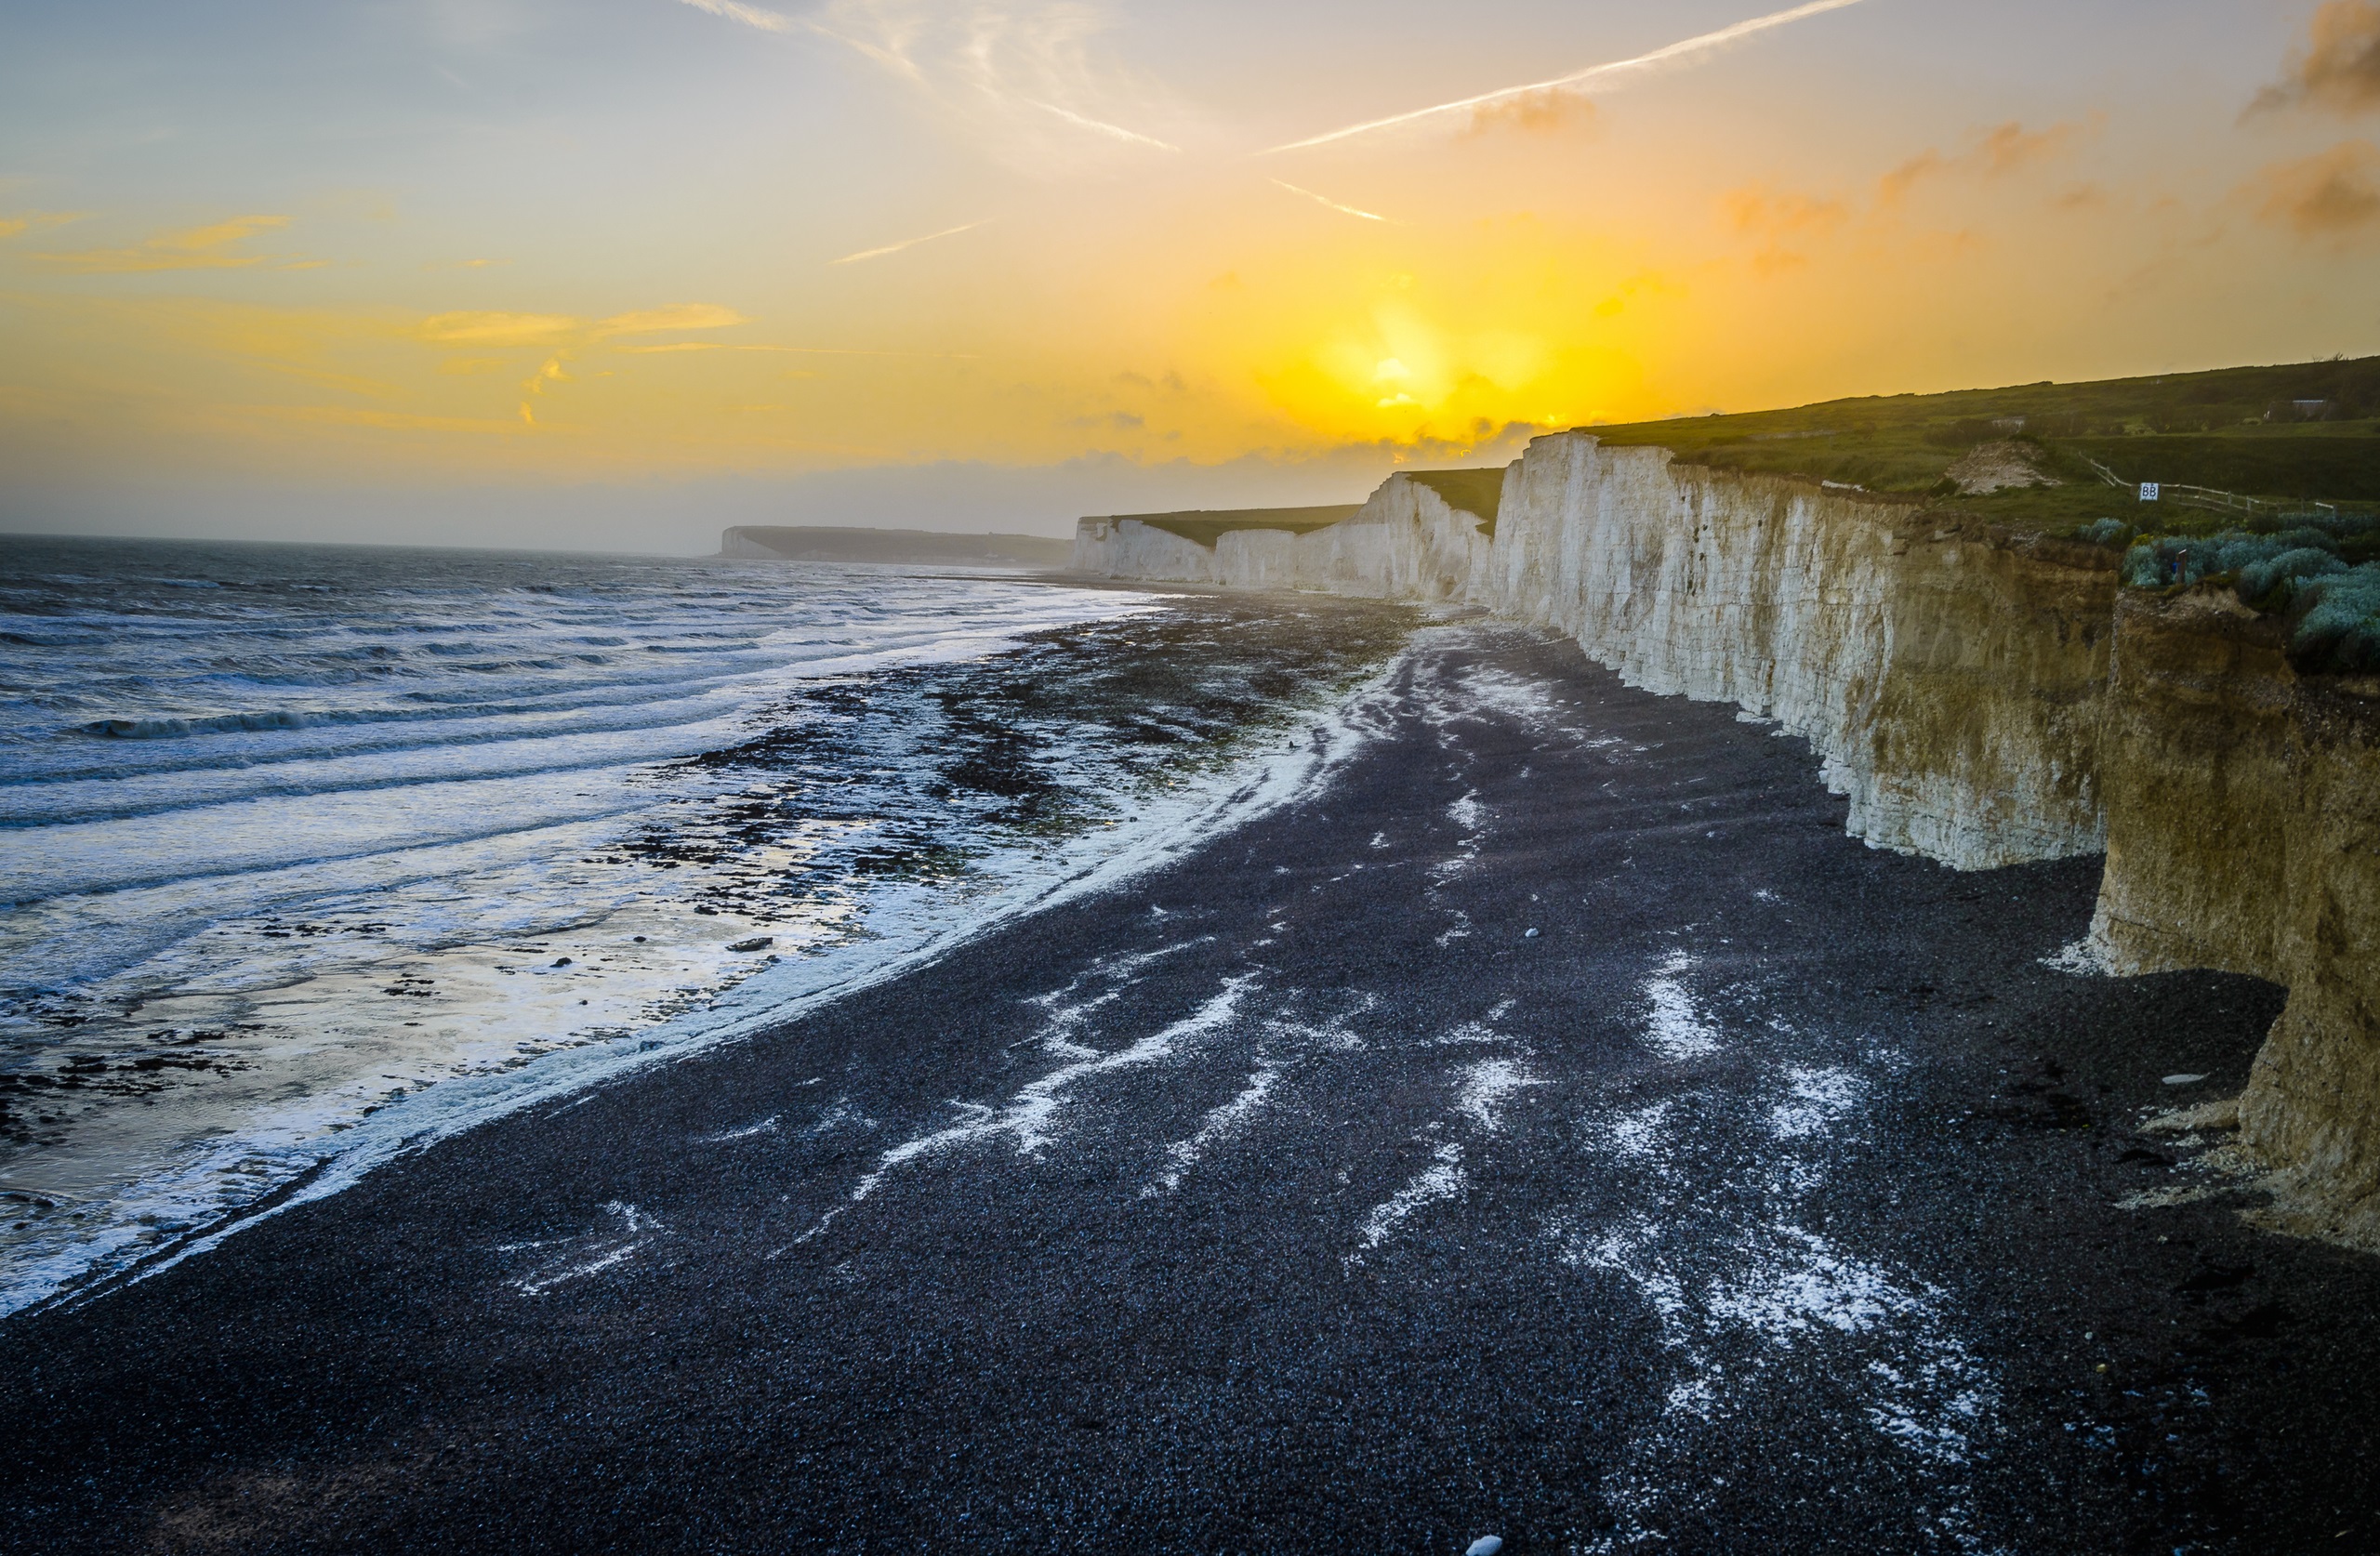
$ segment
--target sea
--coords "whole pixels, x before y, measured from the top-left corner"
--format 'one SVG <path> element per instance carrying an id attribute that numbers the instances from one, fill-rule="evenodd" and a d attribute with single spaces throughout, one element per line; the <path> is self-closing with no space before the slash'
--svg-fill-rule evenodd
<path id="1" fill-rule="evenodd" d="M 1394 608 L 1304 597 L 1259 602 L 980 571 L 460 550 L 0 537 L 0 1314 L 79 1299 L 205 1248 L 248 1220 L 337 1189 L 385 1159 L 519 1107 L 555 1101 L 769 1025 L 1055 900 L 1121 878 L 1312 781 L 1354 738 L 1331 713 L 1392 655 L 1411 621 Z"/>

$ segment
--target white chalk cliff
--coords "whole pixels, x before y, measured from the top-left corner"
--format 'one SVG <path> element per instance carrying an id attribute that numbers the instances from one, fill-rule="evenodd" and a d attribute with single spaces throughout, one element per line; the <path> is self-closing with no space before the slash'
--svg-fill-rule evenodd
<path id="1" fill-rule="evenodd" d="M 1680 466 L 1665 449 L 1604 447 L 1588 432 L 1536 439 L 1480 514 L 1449 504 L 1424 476 L 1393 476 L 1353 518 L 1311 531 L 1225 529 L 1210 547 L 1131 517 L 1081 521 L 1075 568 L 1114 577 L 1464 603 L 1573 637 L 1591 657 L 1648 691 L 1734 703 L 1810 740 L 1858 837 L 1969 870 L 2107 851 L 2109 860 L 2094 938 L 2119 972 L 2197 965 L 2250 972 L 2288 985 L 2292 996 L 2240 1108 L 2249 1145 L 2278 1171 L 2279 1224 L 2380 1250 L 2380 704 L 2377 686 L 2300 688 L 2273 633 L 2202 602 L 2120 603 L 2112 552 L 1924 512 L 1918 505 L 1796 481 Z M 2213 834 L 2182 839 L 2155 798 L 2173 780 L 2207 800 Z"/>

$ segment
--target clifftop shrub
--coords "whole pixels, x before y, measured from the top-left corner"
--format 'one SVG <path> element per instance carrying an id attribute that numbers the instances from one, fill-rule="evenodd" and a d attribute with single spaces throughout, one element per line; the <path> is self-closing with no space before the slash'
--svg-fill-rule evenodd
<path id="1" fill-rule="evenodd" d="M 2303 526 L 2275 534 L 2255 534 L 2233 529 L 2213 536 L 2145 536 L 2126 552 L 2120 573 L 2124 585 L 2141 589 L 2186 587 L 2228 576 L 2238 599 L 2257 610 L 2284 613 L 2290 621 L 2289 651 L 2294 663 L 2307 672 L 2352 673 L 2380 670 L 2380 562 L 2350 567 L 2338 556 L 2338 543 L 2327 530 Z M 2085 532 L 2093 539 L 2110 520 Z"/>
<path id="2" fill-rule="evenodd" d="M 2293 606 L 2292 656 L 2302 669 L 2347 673 L 2380 670 L 2380 565 L 2367 564 L 2307 583 L 2298 593 Z"/>

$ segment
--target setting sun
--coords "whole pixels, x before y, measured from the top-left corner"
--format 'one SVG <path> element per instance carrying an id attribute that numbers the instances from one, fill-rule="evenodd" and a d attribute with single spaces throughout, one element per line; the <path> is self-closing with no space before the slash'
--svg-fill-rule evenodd
<path id="1" fill-rule="evenodd" d="M 1528 4 L 1436 49 L 1349 40 L 1326 12 L 1020 11 L 969 27 L 894 0 L 840 0 L 820 12 L 628 0 L 566 13 L 520 0 L 467 24 L 448 7 L 323 54 L 348 21 L 327 14 L 240 69 L 349 98 L 358 154 L 343 160 L 299 134 L 275 95 L 179 81 L 153 111 L 179 126 L 138 178 L 35 149 L 113 136 L 102 114 L 22 73 L 116 46 L 62 12 L 20 31 L 13 165 L 0 185 L 0 422 L 20 505 L 126 518 L 165 481 L 269 527 L 345 481 L 494 494 L 525 537 L 611 494 L 732 478 L 801 508 L 864 470 L 888 499 L 954 462 L 1041 470 L 1058 524 L 1071 461 L 1113 459 L 1133 491 L 1239 493 L 1259 461 L 1282 494 L 1334 494 L 1405 456 L 1506 458 L 1517 429 L 2040 376 L 2071 376 L 2373 345 L 2360 140 L 2338 138 L 2341 87 L 2272 86 L 2288 28 L 2227 7 L 2144 40 L 2110 12 L 1928 18 L 1880 0 L 1737 16 L 1707 5 L 1554 13 Z M 511 109 L 399 108 L 396 82 L 411 70 L 515 97 Z M 2170 66 L 2232 107 L 2210 121 L 2151 79 Z M 237 52 L 232 32 L 134 46 Z M 1963 69 L 1918 92 L 1906 84 L 1946 51 Z M 2082 66 L 2120 53 L 2135 64 L 2137 86 Z M 577 136 L 592 156 L 549 154 L 548 135 Z"/>
<path id="2" fill-rule="evenodd" d="M 2380 1549 L 2380 0 L 0 0 L 0 1548 L 10 1552 L 1471 1556 L 2277 1556 Z"/>

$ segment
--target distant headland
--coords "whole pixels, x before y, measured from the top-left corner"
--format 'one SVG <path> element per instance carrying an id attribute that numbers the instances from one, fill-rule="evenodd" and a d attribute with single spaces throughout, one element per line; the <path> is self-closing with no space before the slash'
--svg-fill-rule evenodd
<path id="1" fill-rule="evenodd" d="M 785 560 L 1063 568 L 1069 563 L 1072 541 L 1019 534 L 961 534 L 918 530 L 824 526 L 735 526 L 724 530 L 721 553 L 722 558 Z"/>

